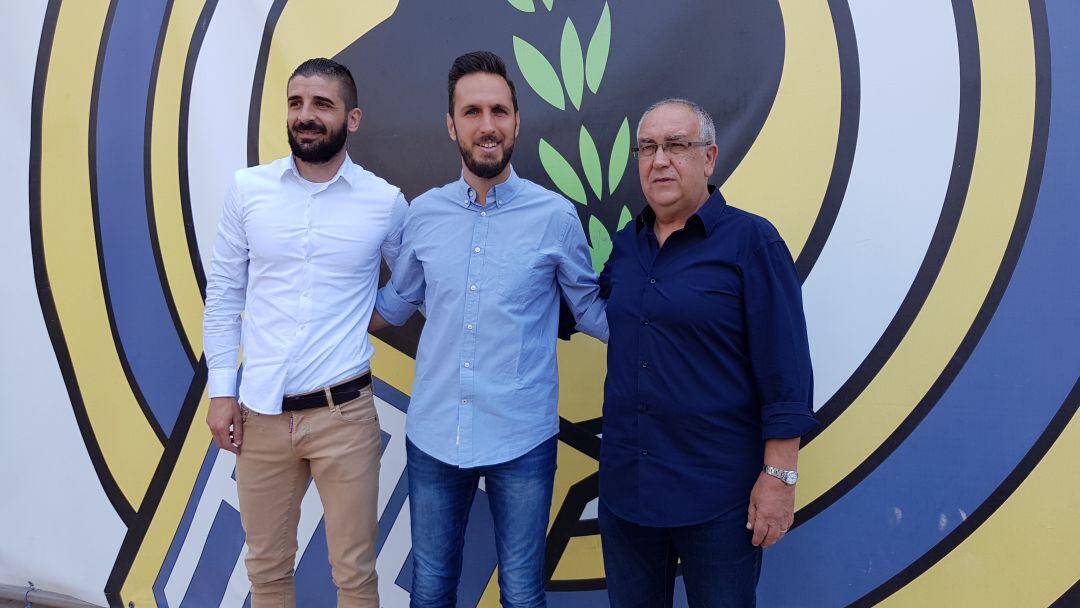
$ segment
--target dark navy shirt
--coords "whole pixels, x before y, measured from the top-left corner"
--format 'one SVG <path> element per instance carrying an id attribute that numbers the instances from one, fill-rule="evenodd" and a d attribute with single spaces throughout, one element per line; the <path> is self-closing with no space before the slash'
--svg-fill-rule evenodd
<path id="1" fill-rule="evenodd" d="M 660 247 L 653 231 L 655 216 L 649 207 L 615 235 L 612 253 L 599 280 L 606 297 L 610 339 L 607 351 L 608 371 L 604 389 L 603 428 L 600 468 L 600 496 L 606 507 L 621 518 L 647 526 L 681 526 L 702 523 L 735 509 L 746 509 L 752 487 L 761 471 L 765 439 L 799 437 L 817 426 L 812 413 L 812 374 L 799 281 L 790 252 L 774 227 L 763 218 L 727 205 L 717 190 L 704 205 Z"/>

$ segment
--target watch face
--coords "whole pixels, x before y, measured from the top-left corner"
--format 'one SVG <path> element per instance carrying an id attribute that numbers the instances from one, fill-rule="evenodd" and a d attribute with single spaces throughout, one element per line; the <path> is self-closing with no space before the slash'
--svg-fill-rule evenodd
<path id="1" fill-rule="evenodd" d="M 784 481 L 789 485 L 794 485 L 796 482 L 798 477 L 797 473 L 793 471 L 789 471 L 784 474 Z"/>

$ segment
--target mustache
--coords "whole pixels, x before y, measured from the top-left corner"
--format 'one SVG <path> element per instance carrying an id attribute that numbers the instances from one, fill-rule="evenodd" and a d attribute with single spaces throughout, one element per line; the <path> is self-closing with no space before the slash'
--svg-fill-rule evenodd
<path id="1" fill-rule="evenodd" d="M 326 134 L 326 127 L 315 122 L 307 122 L 305 123 L 295 123 L 292 130 L 298 133 L 307 133 Z"/>

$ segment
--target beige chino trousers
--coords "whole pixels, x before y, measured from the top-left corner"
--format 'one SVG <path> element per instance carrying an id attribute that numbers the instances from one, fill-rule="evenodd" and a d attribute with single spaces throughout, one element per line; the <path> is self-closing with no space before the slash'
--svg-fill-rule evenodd
<path id="1" fill-rule="evenodd" d="M 378 608 L 377 576 L 375 569 L 375 546 L 377 531 L 377 506 L 381 437 L 370 385 L 354 400 L 344 403 L 269 416 L 243 408 L 244 439 L 235 467 L 241 519 L 247 538 L 248 553 L 245 562 L 252 587 L 252 608 L 293 608 L 295 604 L 294 570 L 297 548 L 297 531 L 301 504 L 309 479 L 313 478 L 323 504 L 329 558 L 333 579 L 338 589 L 338 607 Z"/>

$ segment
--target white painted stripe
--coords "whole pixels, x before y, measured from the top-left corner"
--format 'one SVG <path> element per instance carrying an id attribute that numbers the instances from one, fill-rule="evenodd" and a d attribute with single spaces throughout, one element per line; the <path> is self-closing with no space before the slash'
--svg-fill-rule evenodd
<path id="1" fill-rule="evenodd" d="M 229 451 L 219 450 L 201 494 L 186 535 L 183 540 L 175 562 L 164 587 L 165 598 L 170 606 L 179 606 L 187 592 L 197 565 L 222 502 L 229 504 L 236 508 L 237 504 L 235 483 L 232 478 L 232 472 L 235 466 L 235 455 Z"/>
<path id="2" fill-rule="evenodd" d="M 4 488 L 0 506 L 0 583 L 24 587 L 29 579 L 39 588 L 105 606 L 103 588 L 127 530 L 102 489 L 79 430 L 43 318 L 35 282 L 29 226 L 29 164 L 32 97 L 38 51 L 47 5 L 46 0 L 22 0 L 2 4 L 0 23 L 0 79 L 4 84 L 0 129 L 6 138 L 0 150 L 0 179 L 4 184 L 4 216 L 0 226 L 0 250 L 3 263 L 4 298 L 0 308 L 0 333 L 6 346 L 0 353 L 0 383 L 5 388 L 1 406 L 5 421 L 0 427 L 0 443 L 4 456 L 0 461 L 0 487 Z M 86 167 L 71 167 L 72 171 L 86 171 Z"/>
<path id="3" fill-rule="evenodd" d="M 191 87 L 188 133 L 188 176 L 192 212 L 198 246 L 204 268 L 208 270 L 223 198 L 235 171 L 247 166 L 247 131 L 254 74 L 266 19 L 273 0 L 248 0 L 243 2 L 218 2 L 202 44 Z"/>
<path id="4" fill-rule="evenodd" d="M 922 263 L 944 202 L 955 150 L 959 107 L 959 65 L 957 36 L 951 4 L 937 0 L 915 0 L 887 3 L 870 0 L 853 0 L 849 3 L 857 41 L 861 84 L 858 140 L 846 195 L 828 241 L 803 288 L 815 377 L 815 409 L 820 408 L 861 364 L 896 313 Z"/>

